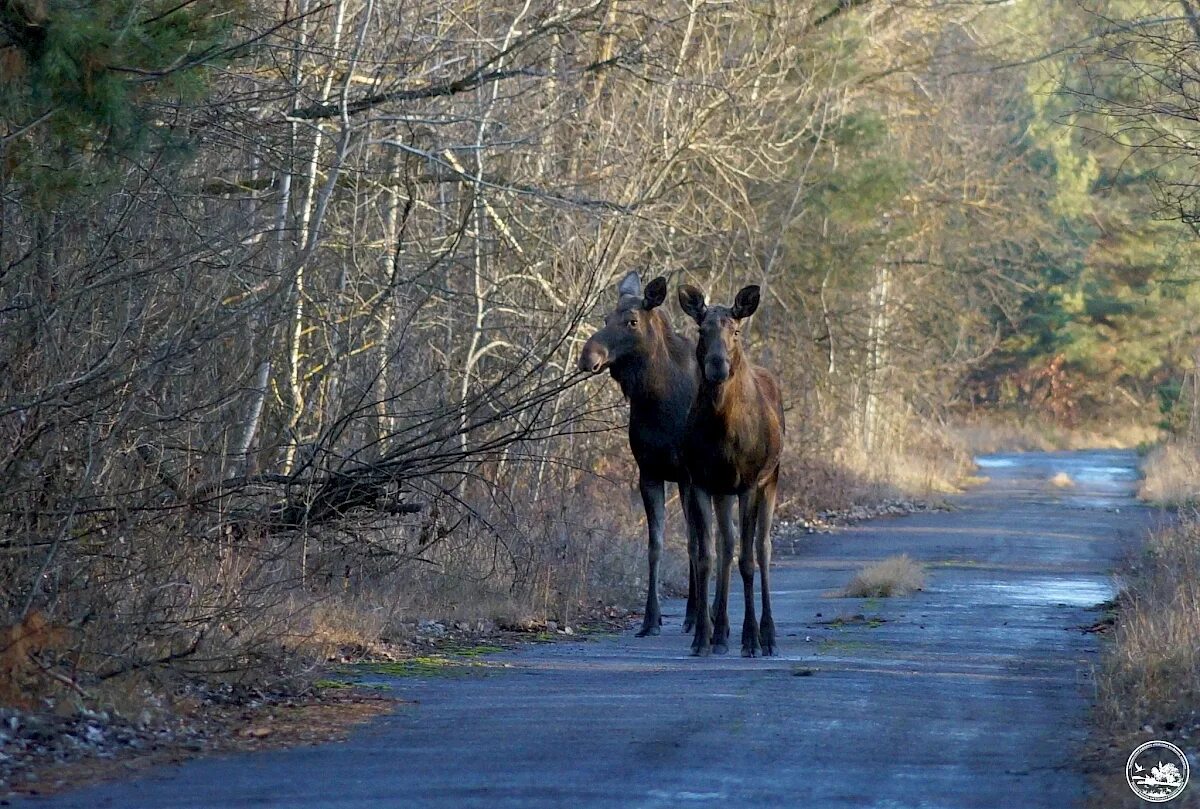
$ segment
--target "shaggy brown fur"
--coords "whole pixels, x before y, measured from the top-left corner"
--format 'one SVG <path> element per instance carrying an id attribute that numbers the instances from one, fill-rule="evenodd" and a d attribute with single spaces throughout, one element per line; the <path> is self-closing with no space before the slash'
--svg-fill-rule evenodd
<path id="1" fill-rule="evenodd" d="M 734 549 L 733 502 L 738 499 L 741 528 L 739 567 L 744 584 L 745 610 L 742 638 L 743 656 L 774 655 L 777 649 L 769 592 L 770 532 L 779 478 L 779 461 L 785 425 L 779 383 L 768 370 L 753 365 L 743 354 L 740 338 L 741 323 L 756 311 L 759 301 L 759 286 L 747 286 L 739 292 L 732 307 L 706 305 L 703 292 L 687 284 L 679 289 L 680 306 L 699 324 L 697 396 L 689 414 L 684 454 L 692 485 L 688 511 L 695 539 L 690 548 L 697 586 L 696 601 L 702 604 L 707 600 L 708 573 L 712 565 L 710 538 L 714 506 L 720 537 L 713 622 L 703 609 L 698 617 L 693 644 L 693 654 L 726 653 L 729 635 L 728 598 Z M 756 621 L 753 594 L 756 551 L 762 587 L 761 623 Z"/>

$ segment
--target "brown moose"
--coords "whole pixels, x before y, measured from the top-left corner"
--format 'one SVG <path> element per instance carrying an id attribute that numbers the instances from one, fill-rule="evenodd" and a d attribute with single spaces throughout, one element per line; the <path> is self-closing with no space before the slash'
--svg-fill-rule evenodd
<path id="1" fill-rule="evenodd" d="M 684 456 L 692 487 L 686 513 L 692 530 L 689 548 L 698 604 L 707 603 L 708 575 L 712 566 L 711 528 L 714 509 L 720 538 L 713 619 L 707 610 L 698 611 L 692 648 L 695 655 L 727 652 L 729 634 L 728 599 L 734 546 L 733 501 L 738 499 L 741 531 L 738 566 L 743 579 L 745 606 L 742 636 L 742 656 L 773 655 L 777 650 L 769 587 L 770 533 L 777 490 L 784 419 L 779 383 L 770 372 L 751 363 L 742 350 L 740 335 L 742 322 L 755 312 L 759 303 L 759 286 L 748 286 L 739 291 L 732 307 L 706 305 L 703 291 L 685 284 L 677 291 L 681 308 L 700 325 L 696 353 L 699 372 L 697 393 L 687 421 Z M 754 572 L 756 553 L 762 588 L 761 623 L 755 621 Z"/>
<path id="2" fill-rule="evenodd" d="M 687 420 L 697 390 L 696 343 L 674 331 L 667 316 L 659 308 L 667 296 L 667 281 L 661 277 L 652 280 L 643 291 L 639 273 L 630 272 L 619 282 L 617 306 L 605 316 L 605 325 L 584 344 L 579 360 L 579 369 L 596 374 L 607 368 L 630 403 L 629 442 L 639 470 L 639 487 L 647 517 L 649 578 L 644 620 L 638 636 L 659 635 L 662 622 L 659 598 L 659 571 L 665 526 L 665 481 L 678 483 L 681 503 L 688 503 L 688 487 L 682 448 Z M 691 631 L 695 622 L 697 582 L 691 574 L 684 632 Z M 689 530 L 689 546 L 694 543 Z"/>

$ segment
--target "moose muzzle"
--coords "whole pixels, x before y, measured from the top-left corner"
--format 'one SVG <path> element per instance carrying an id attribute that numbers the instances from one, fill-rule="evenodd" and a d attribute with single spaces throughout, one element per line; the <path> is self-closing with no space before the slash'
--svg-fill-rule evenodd
<path id="1" fill-rule="evenodd" d="M 731 370 L 731 365 L 728 357 L 720 354 L 714 354 L 707 357 L 704 364 L 704 374 L 707 381 L 714 384 L 719 384 L 724 382 L 729 378 Z"/>
<path id="2" fill-rule="evenodd" d="M 604 345 L 594 340 L 588 340 L 581 351 L 578 366 L 581 371 L 592 373 L 598 373 L 608 366 L 608 351 Z"/>

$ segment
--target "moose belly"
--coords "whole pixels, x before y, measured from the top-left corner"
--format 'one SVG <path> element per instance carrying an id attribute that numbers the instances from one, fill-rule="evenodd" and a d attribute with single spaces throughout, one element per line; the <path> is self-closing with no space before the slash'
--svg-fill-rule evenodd
<path id="1" fill-rule="evenodd" d="M 741 494 L 755 487 L 777 464 L 766 452 L 740 451 L 728 453 L 714 447 L 692 445 L 687 447 L 686 463 L 692 482 L 704 489 L 711 494 Z"/>
<path id="2" fill-rule="evenodd" d="M 631 436 L 631 448 L 641 476 L 651 480 L 679 481 L 685 477 L 683 459 L 678 448 L 668 444 L 642 441 L 634 442 Z"/>
<path id="3" fill-rule="evenodd" d="M 737 494 L 748 490 L 754 482 L 754 478 L 748 478 L 738 464 L 729 462 L 730 460 L 714 454 L 701 453 L 689 455 L 688 466 L 693 482 L 711 494 Z"/>

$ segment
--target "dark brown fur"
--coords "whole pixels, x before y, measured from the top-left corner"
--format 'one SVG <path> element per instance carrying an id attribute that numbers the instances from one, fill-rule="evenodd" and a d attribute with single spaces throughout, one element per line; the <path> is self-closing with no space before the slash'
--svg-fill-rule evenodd
<path id="1" fill-rule="evenodd" d="M 676 333 L 660 306 L 667 294 L 666 279 L 659 277 L 647 285 L 644 296 L 636 273 L 629 273 L 618 286 L 618 304 L 606 317 L 605 326 L 590 337 L 580 353 L 579 368 L 595 374 L 607 368 L 630 402 L 629 443 L 639 469 L 639 487 L 647 514 L 649 578 L 645 616 L 639 636 L 660 633 L 661 619 L 658 591 L 659 569 L 665 526 L 665 481 L 677 482 L 682 503 L 687 503 L 688 485 L 682 450 L 688 415 L 696 392 L 695 342 Z M 690 581 L 685 631 L 690 631 L 695 618 L 694 581 Z"/>
<path id="2" fill-rule="evenodd" d="M 740 338 L 741 322 L 753 314 L 759 303 L 759 287 L 750 285 L 739 292 L 732 307 L 706 306 L 701 290 L 685 285 L 679 289 L 680 305 L 701 327 L 697 344 L 698 392 L 688 418 L 685 460 L 693 484 L 688 511 L 696 539 L 690 547 L 699 603 L 706 602 L 708 573 L 712 565 L 710 538 L 714 507 L 720 535 L 714 620 L 711 625 L 705 610 L 697 619 L 693 653 L 726 652 L 729 634 L 728 599 L 731 566 L 734 553 L 733 500 L 738 499 L 741 527 L 739 565 L 746 598 L 741 651 L 745 656 L 772 655 L 777 651 L 769 588 L 770 532 L 778 483 L 784 419 L 780 389 L 776 378 L 767 370 L 753 365 L 743 354 Z M 756 551 L 762 587 L 762 620 L 756 621 L 753 594 Z"/>

